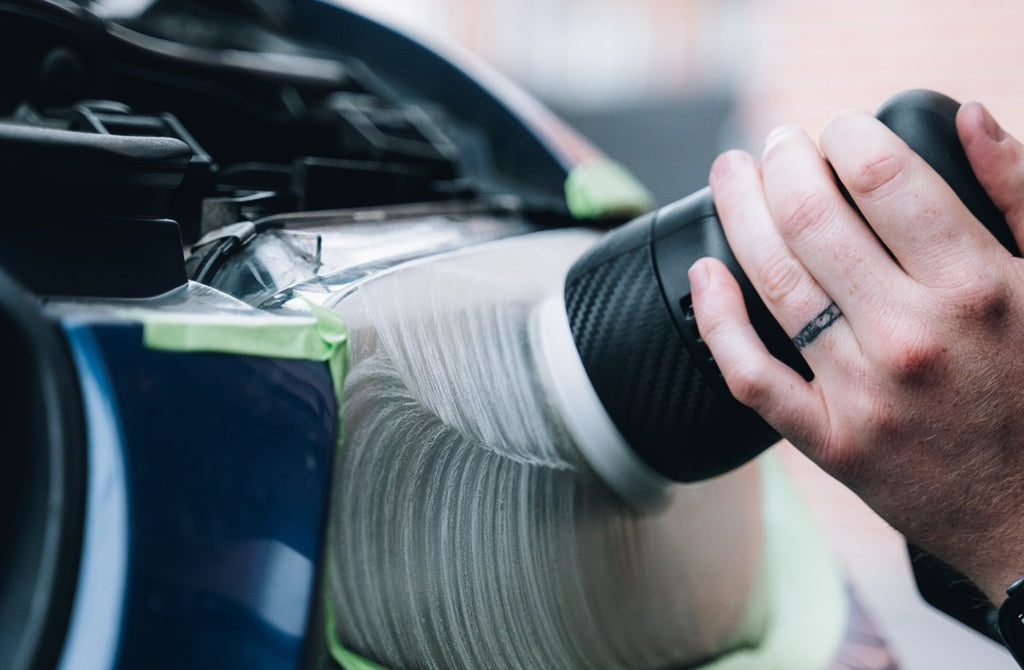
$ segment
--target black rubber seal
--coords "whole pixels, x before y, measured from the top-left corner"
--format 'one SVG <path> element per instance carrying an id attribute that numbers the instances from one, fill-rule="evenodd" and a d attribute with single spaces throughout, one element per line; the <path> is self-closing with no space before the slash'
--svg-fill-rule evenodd
<path id="1" fill-rule="evenodd" d="M 86 478 L 84 424 L 77 380 L 66 343 L 57 324 L 44 316 L 34 298 L 0 269 L 0 377 L 6 385 L 5 400 L 0 406 L 0 610 L 0 656 L 10 670 L 31 670 L 55 667 L 62 649 L 77 580 L 84 518 L 84 491 Z"/>

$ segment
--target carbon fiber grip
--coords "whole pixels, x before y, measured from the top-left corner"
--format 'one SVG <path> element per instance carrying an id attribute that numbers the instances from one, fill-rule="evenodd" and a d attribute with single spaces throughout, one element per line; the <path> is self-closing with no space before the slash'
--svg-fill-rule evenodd
<path id="1" fill-rule="evenodd" d="M 576 262 L 566 278 L 565 299 L 571 330 L 588 376 L 604 407 L 630 446 L 650 467 L 670 479 L 692 481 L 715 476 L 737 467 L 771 445 L 779 437 L 766 423 L 730 395 L 710 354 L 697 332 L 690 307 L 687 269 L 701 256 L 715 256 L 727 264 L 743 290 L 750 319 L 769 351 L 810 380 L 810 369 L 760 299 L 730 252 L 707 188 L 612 231 Z M 978 219 L 1014 254 L 1020 255 L 1004 219 L 975 178 L 956 134 L 955 119 L 960 103 L 933 91 L 913 90 L 893 96 L 879 109 L 877 117 L 898 135 L 948 182 Z"/>
<path id="2" fill-rule="evenodd" d="M 654 216 L 648 215 L 612 232 L 575 264 L 566 279 L 565 300 L 571 329 L 587 373 L 608 413 L 634 451 L 653 469 L 676 481 L 694 481 L 714 476 L 741 465 L 779 438 L 757 415 L 728 396 L 718 395 L 705 381 L 682 338 L 660 290 L 650 246 Z"/>

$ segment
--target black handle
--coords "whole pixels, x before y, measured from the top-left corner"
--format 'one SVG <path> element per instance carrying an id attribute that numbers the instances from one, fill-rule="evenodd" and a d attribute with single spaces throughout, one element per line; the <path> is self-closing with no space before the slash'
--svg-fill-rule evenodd
<path id="1" fill-rule="evenodd" d="M 728 247 L 708 189 L 704 189 L 633 221 L 606 235 L 571 268 L 565 284 L 566 309 L 575 341 L 593 386 L 615 424 L 636 453 L 657 472 L 677 481 L 694 481 L 715 476 L 742 465 L 779 439 L 779 435 L 750 409 L 737 402 L 728 391 L 714 361 L 698 333 L 692 311 L 687 270 L 700 257 L 711 256 L 723 260 L 740 283 L 754 327 L 772 353 L 810 380 L 811 370 L 757 295 Z M 956 134 L 955 117 L 960 103 L 933 91 L 911 90 L 892 97 L 879 109 L 876 115 L 945 179 L 979 220 L 1014 254 L 1020 255 L 1005 220 L 976 179 Z"/>

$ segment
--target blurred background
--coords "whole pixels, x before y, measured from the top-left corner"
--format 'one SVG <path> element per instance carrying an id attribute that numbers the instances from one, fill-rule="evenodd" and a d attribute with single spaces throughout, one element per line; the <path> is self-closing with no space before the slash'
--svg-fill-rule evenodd
<path id="1" fill-rule="evenodd" d="M 609 154 L 631 168 L 662 204 L 703 185 L 711 159 L 723 148 L 740 147 L 757 151 L 765 134 L 778 123 L 797 123 L 815 136 L 831 115 L 849 107 L 873 110 L 888 96 L 906 88 L 930 87 L 962 100 L 981 99 L 1009 129 L 1024 132 L 1024 89 L 1018 85 L 1018 68 L 1024 60 L 1024 3 L 1005 0 L 517 0 L 345 0 L 350 4 L 428 38 L 462 46 L 547 104 Z"/>
<path id="2" fill-rule="evenodd" d="M 468 51 L 549 106 L 609 155 L 628 166 L 663 204 L 704 186 L 711 161 L 722 150 L 739 146 L 757 153 L 768 130 L 781 123 L 799 124 L 815 136 L 834 113 L 851 107 L 874 111 L 888 96 L 908 88 L 932 88 L 962 100 L 982 100 L 1009 131 L 1024 137 L 1024 88 L 1019 83 L 1019 69 L 1024 61 L 1024 3 L 1000 0 L 338 0 L 400 27 L 442 48 Z M 849 492 L 815 468 L 789 446 L 776 448 L 832 543 L 864 605 L 905 670 L 1008 669 L 1016 667 L 1004 650 L 925 605 L 917 594 L 902 538 Z"/>

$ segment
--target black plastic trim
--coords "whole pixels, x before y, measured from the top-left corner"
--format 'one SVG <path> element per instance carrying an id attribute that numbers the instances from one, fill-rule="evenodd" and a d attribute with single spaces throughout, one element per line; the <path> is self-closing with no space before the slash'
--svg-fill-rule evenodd
<path id="1" fill-rule="evenodd" d="M 34 299 L 5 273 L 0 270 L 0 370 L 8 386 L 7 399 L 0 407 L 0 540 L 0 654 L 11 670 L 32 670 L 55 667 L 61 652 L 76 586 L 84 520 L 84 492 L 86 479 L 85 430 L 77 379 L 70 355 L 57 324 L 44 317 Z"/>

